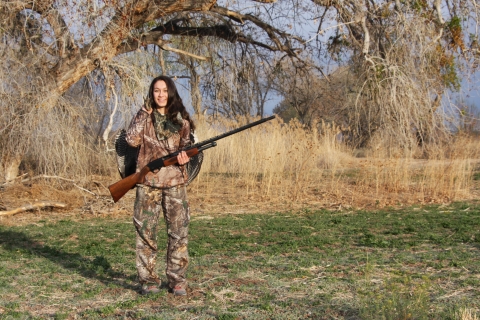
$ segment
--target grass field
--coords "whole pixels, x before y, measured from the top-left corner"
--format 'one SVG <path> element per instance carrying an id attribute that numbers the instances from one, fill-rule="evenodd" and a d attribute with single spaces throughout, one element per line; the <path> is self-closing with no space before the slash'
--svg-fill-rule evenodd
<path id="1" fill-rule="evenodd" d="M 188 297 L 175 297 L 164 290 L 153 296 L 138 296 L 135 268 L 134 230 L 129 216 L 93 218 L 71 218 L 53 221 L 43 220 L 19 226 L 0 226 L 0 319 L 395 319 L 478 319 L 480 312 L 480 204 L 457 203 L 447 206 L 414 207 L 376 211 L 328 211 L 304 210 L 297 212 L 227 215 L 195 215 L 191 221 L 189 282 Z M 159 257 L 159 272 L 163 277 L 164 262 L 163 255 Z M 161 248 L 165 246 L 165 232 L 160 233 Z"/>

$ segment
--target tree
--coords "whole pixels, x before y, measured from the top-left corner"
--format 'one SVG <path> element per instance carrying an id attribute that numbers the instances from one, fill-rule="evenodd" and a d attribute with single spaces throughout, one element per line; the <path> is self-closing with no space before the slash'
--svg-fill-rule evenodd
<path id="1" fill-rule="evenodd" d="M 283 63 L 278 73 L 275 89 L 283 98 L 281 102 L 273 111 L 278 114 L 286 121 L 296 118 L 304 125 L 310 128 L 313 124 L 318 122 L 335 123 L 339 125 L 345 125 L 347 120 L 346 116 L 339 111 L 341 106 L 347 101 L 345 94 L 345 88 L 348 87 L 348 80 L 352 75 L 348 73 L 348 68 L 338 68 L 326 77 L 318 72 L 318 69 L 308 65 L 303 64 L 291 64 Z"/>
<path id="2" fill-rule="evenodd" d="M 464 101 L 459 101 L 458 106 L 456 118 L 458 123 L 456 129 L 459 133 L 463 133 L 473 135 L 478 135 L 480 132 L 480 110 L 472 104 L 469 104 Z"/>
<path id="3" fill-rule="evenodd" d="M 319 42 L 319 53 L 334 59 L 338 64 L 349 66 L 356 83 L 344 88 L 344 96 L 349 99 L 342 105 L 338 105 L 339 112 L 347 116 L 347 120 L 352 129 L 351 135 L 356 146 L 368 146 L 372 140 L 383 141 L 384 146 L 393 146 L 411 149 L 418 145 L 425 146 L 440 140 L 448 135 L 449 129 L 446 125 L 442 106 L 442 98 L 450 90 L 459 90 L 462 72 L 474 72 L 478 57 L 478 36 L 474 28 L 478 22 L 478 7 L 474 1 L 443 1 L 439 0 L 403 1 L 361 1 L 313 0 L 324 12 L 319 16 L 318 37 L 311 39 Z M 327 43 L 323 42 L 321 37 L 326 31 L 330 31 Z M 335 16 L 335 23 L 327 17 Z"/>
<path id="4" fill-rule="evenodd" d="M 2 92 L 9 99 L 3 99 L 1 124 L 4 129 L 0 141 L 2 149 L 1 163 L 7 180 L 14 178 L 18 173 L 18 166 L 31 145 L 33 132 L 39 129 L 39 120 L 48 110 L 61 114 L 65 109 L 64 93 L 94 70 L 102 74 L 107 102 L 118 84 L 118 79 L 125 75 L 125 71 L 114 63 L 114 58 L 129 53 L 158 48 L 203 60 L 208 58 L 170 47 L 175 37 L 215 37 L 231 43 L 251 44 L 273 52 L 280 51 L 290 56 L 296 56 L 296 50 L 292 42 L 301 40 L 266 23 L 253 14 L 243 14 L 218 5 L 212 0 L 193 1 L 111 0 L 5 0 L 0 3 L 0 20 L 2 67 L 4 74 Z M 264 41 L 254 39 L 249 33 L 252 27 L 263 31 Z M 258 1 L 266 3 L 271 1 Z"/>
<path id="5" fill-rule="evenodd" d="M 214 47 L 219 51 L 212 50 L 212 62 L 206 66 L 204 80 L 202 84 L 202 91 L 205 98 L 207 111 L 216 115 L 220 115 L 231 118 L 250 116 L 260 116 L 264 115 L 265 106 L 271 94 L 275 76 L 275 70 L 277 63 L 277 57 L 270 55 L 265 55 L 256 48 L 249 45 L 232 46 L 228 44 L 222 45 L 218 44 Z"/>
<path id="6" fill-rule="evenodd" d="M 100 68 L 117 55 L 133 51 L 150 44 L 154 44 L 168 50 L 169 39 L 167 35 L 178 35 L 199 37 L 208 36 L 218 37 L 233 42 L 254 43 L 272 50 L 280 50 L 293 54 L 293 49 L 286 40 L 282 43 L 281 39 L 288 39 L 289 35 L 268 25 L 252 15 L 243 15 L 215 5 L 216 1 L 211 0 L 193 1 L 153 1 L 149 0 L 105 1 L 98 5 L 96 1 L 87 0 L 76 2 L 65 0 L 60 1 L 48 0 L 5 0 L 0 5 L 0 12 L 5 19 L 1 26 L 6 30 L 21 30 L 10 35 L 10 41 L 16 41 L 20 48 L 19 52 L 31 51 L 40 58 L 46 74 L 50 76 L 52 89 L 59 94 L 64 92 L 80 79 L 96 68 Z M 234 30 L 232 21 L 241 22 L 250 21 L 266 31 L 273 43 L 267 44 L 256 41 Z M 187 13 L 200 12 L 212 16 L 213 25 L 208 26 L 196 26 L 196 19 L 192 19 Z M 68 21 L 69 16 L 83 17 L 83 21 Z M 156 19 L 165 19 L 164 23 L 158 23 Z M 95 30 L 102 25 L 101 30 Z"/>

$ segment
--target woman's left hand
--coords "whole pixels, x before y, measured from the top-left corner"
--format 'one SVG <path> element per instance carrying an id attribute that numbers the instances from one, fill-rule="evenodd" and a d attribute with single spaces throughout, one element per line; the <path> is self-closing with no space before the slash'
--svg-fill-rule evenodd
<path id="1" fill-rule="evenodd" d="M 177 160 L 179 165 L 184 165 L 189 162 L 189 158 L 185 151 L 181 151 L 177 156 Z"/>

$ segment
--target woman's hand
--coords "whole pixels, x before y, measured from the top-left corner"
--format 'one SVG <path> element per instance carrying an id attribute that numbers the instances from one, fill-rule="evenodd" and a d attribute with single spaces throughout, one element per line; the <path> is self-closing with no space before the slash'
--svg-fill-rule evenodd
<path id="1" fill-rule="evenodd" d="M 181 151 L 177 156 L 177 160 L 179 165 L 184 165 L 189 162 L 189 158 L 186 152 L 185 151 Z"/>
<path id="2" fill-rule="evenodd" d="M 153 111 L 153 109 L 151 108 L 147 108 L 146 105 L 143 105 L 142 108 L 142 110 L 146 112 L 150 115 Z"/>

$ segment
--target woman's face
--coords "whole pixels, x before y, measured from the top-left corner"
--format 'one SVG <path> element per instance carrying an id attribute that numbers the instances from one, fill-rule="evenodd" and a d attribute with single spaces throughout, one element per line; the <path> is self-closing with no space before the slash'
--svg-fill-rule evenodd
<path id="1" fill-rule="evenodd" d="M 154 100 L 159 107 L 162 108 L 167 106 L 168 98 L 168 90 L 165 81 L 161 80 L 159 80 L 154 84 L 153 93 Z"/>

